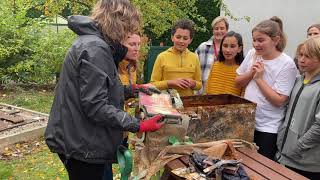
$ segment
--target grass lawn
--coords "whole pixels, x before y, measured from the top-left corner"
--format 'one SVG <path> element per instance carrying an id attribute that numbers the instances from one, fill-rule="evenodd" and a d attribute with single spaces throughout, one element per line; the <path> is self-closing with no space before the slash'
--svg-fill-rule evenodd
<path id="1" fill-rule="evenodd" d="M 49 113 L 53 99 L 53 92 L 51 91 L 44 91 L 46 90 L 40 91 L 36 91 L 30 90 L 32 91 L 28 91 L 18 90 L 20 91 L 10 92 L 0 91 L 0 102 L 8 104 L 33 110 L 40 112 L 47 113 Z"/>
<path id="2" fill-rule="evenodd" d="M 0 180 L 39 180 L 43 179 L 48 180 L 67 180 L 68 176 L 66 171 L 63 165 L 57 155 L 50 152 L 44 141 L 43 137 L 40 138 L 32 142 L 28 142 L 15 145 L 14 150 L 24 149 L 19 146 L 31 146 L 32 148 L 30 151 L 30 147 L 28 153 L 24 153 L 25 155 L 17 157 L 13 155 L 16 153 L 10 151 L 11 149 L 6 150 L 4 154 L 10 154 L 7 156 L 0 156 L 5 158 L 0 159 Z M 51 91 L 34 91 L 32 90 L 28 91 L 19 90 L 12 92 L 0 91 L 0 102 L 33 110 L 45 113 L 49 113 L 52 104 L 54 93 Z M 113 165 L 114 177 L 119 177 L 119 170 L 118 165 Z"/>
<path id="3" fill-rule="evenodd" d="M 0 179 L 19 180 L 29 180 L 46 179 L 59 180 L 68 179 L 67 174 L 62 164 L 56 154 L 51 153 L 44 142 L 43 138 L 24 144 L 25 147 L 31 144 L 35 144 L 29 153 L 27 153 L 21 157 L 8 156 L 3 160 L 0 161 Z M 24 91 L 20 90 L 15 92 L 8 92 L 0 91 L 0 102 L 9 104 L 45 113 L 49 113 L 53 98 L 53 92 L 49 91 Z M 19 149 L 20 144 L 16 144 L 16 149 Z"/>
<path id="4" fill-rule="evenodd" d="M 21 158 L 17 158 L 10 160 L 0 160 L 0 179 L 25 180 L 50 179 L 55 180 L 64 179 L 68 179 L 67 174 L 62 164 L 56 155 L 50 152 L 44 143 L 39 146 L 39 148 L 34 152 Z"/>

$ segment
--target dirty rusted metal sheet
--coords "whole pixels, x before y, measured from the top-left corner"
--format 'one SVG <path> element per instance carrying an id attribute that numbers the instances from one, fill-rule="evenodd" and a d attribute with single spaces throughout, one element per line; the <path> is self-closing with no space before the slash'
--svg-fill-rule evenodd
<path id="1" fill-rule="evenodd" d="M 13 113 L 9 111 L 5 112 L 1 111 L 2 109 L 1 105 L 0 107 L 0 131 L 4 130 L 8 128 L 14 124 L 18 124 L 24 121 L 23 117 L 22 117 L 18 115 L 14 115 L 17 113 Z"/>
<path id="2" fill-rule="evenodd" d="M 0 121 L 0 131 L 5 129 L 8 128 L 9 124 L 8 122 L 4 121 Z"/>
<path id="3" fill-rule="evenodd" d="M 0 119 L 0 154 L 4 151 L 6 147 L 10 147 L 16 143 L 19 143 L 28 141 L 39 138 L 39 137 L 43 136 L 47 122 L 48 118 L 48 114 L 38 112 L 27 109 L 6 104 L 0 102 L 0 110 L 1 114 L 4 114 L 9 116 L 23 119 L 24 121 L 18 123 L 14 123 L 10 121 L 6 120 Z"/>
<path id="4" fill-rule="evenodd" d="M 182 114 L 193 114 L 189 124 L 187 135 L 191 137 L 194 142 L 205 142 L 224 139 L 234 139 L 232 138 L 242 139 L 251 142 L 253 141 L 253 135 L 255 127 L 255 112 L 256 104 L 239 97 L 231 95 L 204 95 L 202 96 L 196 96 L 182 97 L 184 108 Z"/>
<path id="5" fill-rule="evenodd" d="M 34 122 L 44 120 L 48 118 L 46 116 L 42 116 L 42 113 L 37 112 L 13 106 L 0 103 L 0 132 L 11 129 L 17 127 Z"/>
<path id="6" fill-rule="evenodd" d="M 0 111 L 0 119 L 2 120 L 9 121 L 15 124 L 18 123 L 19 123 L 24 121 L 23 117 L 19 116 L 20 115 L 15 115 L 11 113 L 5 113 Z"/>

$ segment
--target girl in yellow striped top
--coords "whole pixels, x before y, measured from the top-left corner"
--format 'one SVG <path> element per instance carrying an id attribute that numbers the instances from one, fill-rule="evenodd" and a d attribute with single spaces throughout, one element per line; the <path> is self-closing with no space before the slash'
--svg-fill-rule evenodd
<path id="1" fill-rule="evenodd" d="M 244 58 L 243 53 L 243 43 L 242 38 L 240 34 L 233 31 L 229 31 L 224 37 L 221 42 L 220 49 L 218 57 L 218 61 L 213 64 L 206 86 L 206 94 L 230 94 L 238 96 L 241 96 L 242 92 L 242 89 L 236 87 L 235 84 L 236 70 L 242 62 Z"/>

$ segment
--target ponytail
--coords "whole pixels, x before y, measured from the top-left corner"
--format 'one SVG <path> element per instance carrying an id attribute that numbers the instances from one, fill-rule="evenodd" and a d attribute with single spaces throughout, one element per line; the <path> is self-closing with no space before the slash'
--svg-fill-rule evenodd
<path id="1" fill-rule="evenodd" d="M 278 25 L 280 29 L 279 35 L 280 37 L 279 43 L 276 45 L 276 49 L 281 52 L 283 52 L 283 50 L 284 50 L 286 46 L 287 40 L 286 36 L 283 31 L 283 24 L 282 20 L 278 17 L 276 16 L 272 16 L 274 17 L 270 18 L 270 20 L 276 22 Z"/>
<path id="2" fill-rule="evenodd" d="M 278 44 L 277 43 L 276 48 L 280 53 L 281 51 L 282 53 L 286 46 L 287 40 L 286 36 L 283 31 L 283 24 L 280 18 L 276 16 L 274 16 L 268 20 L 265 20 L 261 22 L 253 28 L 252 33 L 256 31 L 258 31 L 267 35 L 272 38 L 279 36 L 280 38 Z"/>

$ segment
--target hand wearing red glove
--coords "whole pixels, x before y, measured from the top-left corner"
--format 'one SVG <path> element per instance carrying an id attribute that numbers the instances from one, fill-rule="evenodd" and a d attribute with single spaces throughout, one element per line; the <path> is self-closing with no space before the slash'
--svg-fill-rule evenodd
<path id="1" fill-rule="evenodd" d="M 157 115 L 155 116 L 154 116 L 148 119 L 144 120 L 140 122 L 140 127 L 139 132 L 154 131 L 155 131 L 161 128 L 164 124 L 164 122 L 158 122 L 160 121 L 164 118 L 163 117 L 162 115 Z"/>
<path id="2" fill-rule="evenodd" d="M 159 94 L 162 92 L 153 86 L 148 84 L 132 84 L 132 89 L 134 93 L 142 92 L 146 94 L 151 95 L 154 93 Z"/>

